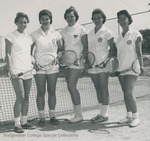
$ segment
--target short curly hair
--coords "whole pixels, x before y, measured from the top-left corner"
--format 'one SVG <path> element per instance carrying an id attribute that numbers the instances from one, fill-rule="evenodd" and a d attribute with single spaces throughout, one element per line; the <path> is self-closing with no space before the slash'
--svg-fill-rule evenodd
<path id="1" fill-rule="evenodd" d="M 27 19 L 27 23 L 29 23 L 29 19 L 28 15 L 22 12 L 18 12 L 16 15 L 16 17 L 14 21 L 15 25 L 17 23 L 20 17 L 22 18 L 26 18 Z"/>
<path id="2" fill-rule="evenodd" d="M 76 11 L 75 7 L 71 6 L 67 9 L 66 10 L 64 14 L 64 18 L 66 21 L 66 15 L 69 13 L 74 12 L 75 18 L 76 16 L 76 21 L 78 21 L 79 17 L 77 10 Z"/>
<path id="3" fill-rule="evenodd" d="M 132 18 L 128 11 L 126 10 L 122 10 L 118 12 L 117 15 L 118 20 L 119 18 L 120 15 L 125 15 L 129 20 L 129 25 L 133 22 Z M 118 22 L 119 22 L 120 21 L 118 21 Z"/>
<path id="4" fill-rule="evenodd" d="M 41 18 L 44 14 L 44 16 L 47 15 L 50 19 L 51 22 L 49 23 L 52 24 L 52 14 L 49 10 L 45 9 L 44 9 L 40 11 L 39 14 L 39 23 Z"/>
<path id="5" fill-rule="evenodd" d="M 96 14 L 101 14 L 104 20 L 103 21 L 104 24 L 106 21 L 106 16 L 104 12 L 99 8 L 97 8 L 93 10 L 92 14 L 92 18 L 91 18 L 93 22 L 93 15 Z"/>

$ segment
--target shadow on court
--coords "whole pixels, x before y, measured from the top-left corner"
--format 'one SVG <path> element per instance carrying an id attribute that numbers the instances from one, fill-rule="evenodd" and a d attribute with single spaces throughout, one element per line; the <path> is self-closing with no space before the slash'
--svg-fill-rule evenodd
<path id="1" fill-rule="evenodd" d="M 84 120 L 84 121 L 74 124 L 71 124 L 66 121 L 61 121 L 59 125 L 52 125 L 49 123 L 43 128 L 39 129 L 42 131 L 52 131 L 60 129 L 70 132 L 74 132 L 82 130 L 93 130 L 106 129 L 113 128 L 117 128 L 125 126 L 129 126 L 126 124 L 117 124 L 116 122 L 112 122 L 98 123 L 92 123 L 88 120 Z"/>
<path id="2" fill-rule="evenodd" d="M 0 133 L 2 133 L 13 132 L 13 125 L 12 124 L 10 125 L 6 125 L 0 126 Z"/>
<path id="3" fill-rule="evenodd" d="M 49 123 L 49 120 L 46 120 L 46 125 L 44 126 L 39 126 L 37 125 L 38 121 L 39 120 L 37 120 L 30 122 L 31 124 L 36 126 L 36 129 L 34 130 L 45 131 L 55 131 L 60 129 L 68 132 L 74 132 L 82 130 L 86 130 L 90 131 L 97 130 L 105 129 L 106 130 L 112 128 L 117 128 L 125 126 L 129 126 L 126 124 L 118 124 L 115 122 L 109 122 L 101 123 L 97 122 L 99 123 L 93 123 L 89 121 L 91 120 L 85 120 L 81 122 L 75 124 L 71 124 L 67 122 L 69 121 L 61 120 L 60 118 L 60 124 L 58 125 L 53 125 Z M 13 132 L 13 124 L 9 124 L 11 125 L 0 126 L 0 133 Z"/>
<path id="4" fill-rule="evenodd" d="M 149 123 L 150 115 L 149 111 L 150 103 L 150 94 L 148 95 L 137 99 L 138 109 L 140 114 L 140 118 L 141 122 L 139 126 L 135 128 L 129 128 L 127 124 L 118 124 L 115 122 L 126 116 L 125 111 L 125 107 L 123 103 L 116 104 L 111 106 L 110 109 L 109 113 L 110 117 L 108 122 L 100 123 L 92 123 L 89 119 L 94 116 L 98 113 L 98 110 L 94 110 L 88 111 L 83 112 L 83 116 L 85 120 L 79 123 L 73 124 L 68 123 L 65 119 L 70 117 L 68 115 L 59 117 L 57 118 L 61 119 L 59 125 L 54 125 L 50 124 L 49 119 L 48 117 L 46 120 L 46 125 L 42 127 L 43 126 L 37 126 L 38 121 L 37 119 L 29 122 L 37 128 L 33 130 L 25 130 L 25 131 L 22 135 L 27 136 L 25 137 L 27 138 L 19 138 L 17 135 L 19 134 L 14 133 L 13 128 L 13 124 L 5 125 L 0 125 L 0 139 L 2 136 L 2 139 L 11 141 L 9 136 L 15 136 L 13 141 L 20 141 L 20 139 L 23 141 L 31 141 L 31 138 L 26 135 L 36 135 L 40 136 L 39 140 L 35 137 L 32 139 L 38 141 L 42 139 L 46 139 L 43 141 L 47 141 L 51 139 L 50 138 L 55 141 L 62 141 L 60 140 L 69 141 L 75 140 L 82 141 L 84 140 L 89 141 L 93 141 L 91 140 L 98 141 L 100 140 L 105 141 L 126 141 L 124 140 L 133 141 L 150 141 L 150 121 Z M 65 135 L 67 136 L 62 139 L 59 135 Z M 56 137 L 53 137 L 53 135 L 57 135 Z M 43 135 L 47 135 L 47 139 L 45 136 Z M 69 137 L 69 135 L 71 136 L 73 137 Z"/>

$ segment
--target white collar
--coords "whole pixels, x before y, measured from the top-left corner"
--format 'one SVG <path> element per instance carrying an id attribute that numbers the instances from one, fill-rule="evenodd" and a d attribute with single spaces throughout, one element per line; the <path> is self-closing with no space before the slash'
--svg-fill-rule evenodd
<path id="1" fill-rule="evenodd" d="M 54 30 L 51 26 L 48 30 L 47 36 L 48 35 L 53 32 L 54 32 Z M 46 35 L 40 26 L 39 31 L 44 35 Z"/>
<path id="2" fill-rule="evenodd" d="M 67 25 L 68 29 L 74 29 L 80 25 L 77 23 L 76 23 L 72 26 L 68 26 Z"/>
<path id="3" fill-rule="evenodd" d="M 132 32 L 133 32 L 133 29 L 129 29 L 126 33 L 124 37 L 122 35 L 122 31 L 121 33 L 121 34 L 120 34 L 122 38 L 123 38 Z"/>
<path id="4" fill-rule="evenodd" d="M 94 27 L 92 32 L 95 34 L 99 33 L 104 32 L 105 32 L 106 28 L 105 24 L 104 26 L 103 24 L 102 27 L 95 33 L 95 27 Z"/>
<path id="5" fill-rule="evenodd" d="M 27 35 L 26 34 L 25 32 L 21 33 L 16 29 L 14 32 L 17 36 L 23 35 Z"/>

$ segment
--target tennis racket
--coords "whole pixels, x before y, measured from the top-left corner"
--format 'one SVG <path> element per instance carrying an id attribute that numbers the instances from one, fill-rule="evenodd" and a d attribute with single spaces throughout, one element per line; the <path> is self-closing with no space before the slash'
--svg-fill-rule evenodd
<path id="1" fill-rule="evenodd" d="M 94 130 L 90 129 L 89 128 L 88 132 L 96 134 L 110 134 L 110 131 L 103 129 L 94 129 L 96 130 L 92 129 Z"/>
<path id="2" fill-rule="evenodd" d="M 56 63 L 58 63 L 60 67 L 68 68 L 70 66 L 74 64 L 75 65 L 79 65 L 77 61 L 78 59 L 77 60 L 77 55 L 75 51 L 71 50 L 68 50 L 61 52 L 57 57 L 58 62 Z"/>
<path id="3" fill-rule="evenodd" d="M 56 58 L 51 54 L 44 54 L 38 57 L 36 62 L 35 63 L 35 64 L 39 71 L 40 70 L 46 70 L 44 71 L 50 70 L 55 64 L 56 66 Z M 32 68 L 30 70 L 23 72 L 22 72 L 18 74 L 17 73 L 17 77 L 19 77 L 29 72 L 32 72 L 35 68 L 33 65 Z"/>
<path id="4" fill-rule="evenodd" d="M 102 69 L 103 69 L 105 73 L 106 73 L 111 76 L 115 76 L 113 74 L 118 70 L 119 64 L 119 60 L 115 57 L 111 57 L 109 58 L 108 58 L 98 65 L 94 66 Z"/>
<path id="5" fill-rule="evenodd" d="M 116 74 L 117 75 L 131 71 L 132 71 L 137 74 L 140 75 L 140 74 L 144 76 L 150 76 L 150 58 L 147 56 L 143 56 L 136 58 L 132 63 L 130 67 L 130 68 L 120 71 L 117 71 Z M 140 66 L 140 61 L 142 66 L 141 68 Z"/>
<path id="6" fill-rule="evenodd" d="M 79 59 L 80 64 L 84 70 L 88 70 L 88 69 L 92 68 L 93 64 L 94 66 L 95 59 L 95 55 L 91 52 L 86 52 L 88 53 L 83 53 L 80 58 L 80 61 Z"/>
<path id="7" fill-rule="evenodd" d="M 44 54 L 40 56 L 37 58 L 36 65 L 40 68 L 38 69 L 45 70 L 47 70 L 45 71 L 52 69 L 52 67 L 56 65 L 57 62 L 55 57 L 51 54 Z"/>

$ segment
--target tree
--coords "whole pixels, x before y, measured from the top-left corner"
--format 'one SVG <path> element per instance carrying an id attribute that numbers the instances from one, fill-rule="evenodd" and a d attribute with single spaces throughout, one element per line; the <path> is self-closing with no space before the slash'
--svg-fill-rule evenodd
<path id="1" fill-rule="evenodd" d="M 141 33 L 143 37 L 142 50 L 143 54 L 150 54 L 150 29 L 143 29 L 145 30 L 140 30 L 140 34 Z"/>

